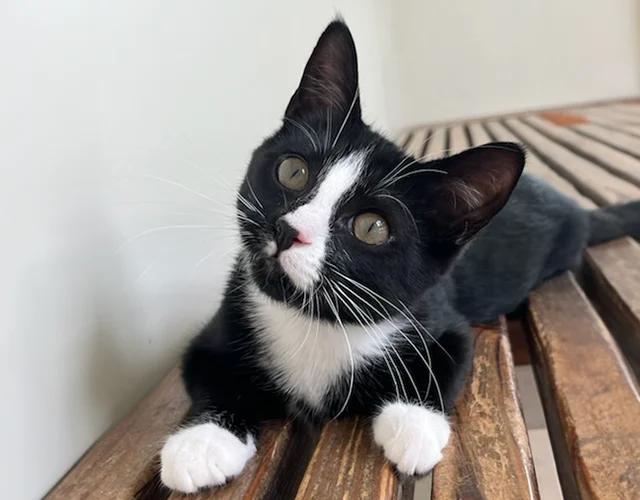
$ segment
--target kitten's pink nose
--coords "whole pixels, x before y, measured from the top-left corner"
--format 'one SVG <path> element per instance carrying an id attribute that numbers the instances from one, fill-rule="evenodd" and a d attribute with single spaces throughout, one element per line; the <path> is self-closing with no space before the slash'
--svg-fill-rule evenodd
<path id="1" fill-rule="evenodd" d="M 305 244 L 310 244 L 311 242 L 310 238 L 301 231 L 298 230 L 298 233 L 295 239 L 294 238 L 294 243 Z"/>

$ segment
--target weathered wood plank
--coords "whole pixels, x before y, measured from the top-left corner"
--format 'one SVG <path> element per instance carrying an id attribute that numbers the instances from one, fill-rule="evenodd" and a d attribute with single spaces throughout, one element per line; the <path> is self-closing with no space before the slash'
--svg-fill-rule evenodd
<path id="1" fill-rule="evenodd" d="M 240 499 L 253 500 L 263 499 L 269 496 L 274 499 L 271 489 L 278 474 L 287 472 L 279 470 L 287 449 L 291 444 L 291 425 L 280 422 L 270 422 L 262 429 L 260 439 L 257 448 L 257 454 L 250 460 L 242 474 L 224 486 L 207 490 L 195 495 L 185 495 L 174 492 L 169 496 L 169 500 L 233 500 Z"/>
<path id="2" fill-rule="evenodd" d="M 582 192 L 599 205 L 605 205 L 619 203 L 636 199 L 640 194 L 640 189 L 613 175 L 547 137 L 529 125 L 517 119 L 509 119 L 504 122 L 512 132 L 517 136 L 547 163 L 559 172 Z"/>
<path id="3" fill-rule="evenodd" d="M 373 441 L 370 424 L 363 419 L 331 421 L 323 430 L 318 443 L 299 488 L 296 499 L 363 499 L 396 500 L 400 494 L 400 482 L 391 465 Z"/>
<path id="4" fill-rule="evenodd" d="M 605 127 L 610 130 L 612 129 L 619 132 L 636 137 L 640 137 L 640 125 L 636 125 L 628 123 L 624 123 L 617 120 L 604 113 L 594 109 L 589 108 L 580 110 L 580 112 L 586 115 L 592 123 Z"/>
<path id="5" fill-rule="evenodd" d="M 640 161 L 634 157 L 576 133 L 570 128 L 558 126 L 549 121 L 537 116 L 532 116 L 525 119 L 527 123 L 533 126 L 539 131 L 547 135 L 573 151 L 583 155 L 596 164 L 614 175 L 634 184 L 640 199 Z"/>
<path id="6" fill-rule="evenodd" d="M 156 457 L 167 435 L 182 420 L 188 409 L 189 403 L 188 398 L 182 386 L 179 367 L 175 367 L 165 378 L 156 389 L 139 404 L 136 409 L 95 445 L 91 449 L 47 497 L 51 500 L 88 499 L 132 499 L 138 490 L 152 479 L 157 469 Z"/>
<path id="7" fill-rule="evenodd" d="M 462 151 L 468 148 L 469 146 L 465 130 L 463 124 L 455 124 L 450 129 L 450 136 L 449 155 L 453 155 Z"/>
<path id="8" fill-rule="evenodd" d="M 427 143 L 429 135 L 429 129 L 425 128 L 421 128 L 414 131 L 411 136 L 410 141 L 405 145 L 404 149 L 407 153 L 418 158 L 423 156 L 426 143 Z"/>
<path id="9" fill-rule="evenodd" d="M 630 238 L 624 238 L 588 249 L 586 253 L 585 280 L 587 284 L 589 294 L 594 300 L 625 354 L 636 374 L 640 377 L 640 244 Z"/>
<path id="10" fill-rule="evenodd" d="M 637 498 L 640 486 L 640 400 L 631 376 L 619 353 L 611 336 L 571 274 L 567 273 L 544 284 L 531 295 L 529 305 L 535 371 L 540 389 L 561 483 L 565 498 L 607 499 L 612 498 Z"/>
<path id="11" fill-rule="evenodd" d="M 436 466 L 433 478 L 432 500 L 455 500 L 463 498 L 494 500 L 529 499 L 539 497 L 528 437 L 518 397 L 514 368 L 510 347 L 505 328 L 501 326 L 496 328 L 477 328 L 476 332 L 472 375 L 456 406 L 453 418 L 453 430 L 451 440 L 445 451 L 443 460 Z"/>
<path id="12" fill-rule="evenodd" d="M 615 120 L 619 123 L 626 124 L 633 124 L 640 125 L 640 117 L 633 116 L 626 112 L 615 108 L 610 106 L 604 106 L 600 107 L 594 107 L 588 108 L 588 111 L 595 113 L 601 116 L 605 116 L 611 119 Z"/>
<path id="13" fill-rule="evenodd" d="M 636 103 L 624 102 L 626 103 L 613 103 L 607 106 L 611 109 L 634 118 L 640 120 L 640 106 Z"/>
<path id="14" fill-rule="evenodd" d="M 467 125 L 470 133 L 472 144 L 475 146 L 477 146 L 492 142 L 492 139 L 486 129 L 482 122 L 474 122 Z"/>
<path id="15" fill-rule="evenodd" d="M 640 137 L 638 137 L 594 123 L 592 124 L 576 126 L 572 128 L 589 137 L 605 143 L 621 150 L 637 158 L 640 158 Z"/>
<path id="16" fill-rule="evenodd" d="M 440 126 L 442 127 L 431 129 L 430 136 L 426 151 L 427 159 L 430 160 L 447 156 L 447 144 L 448 126 Z"/>
<path id="17" fill-rule="evenodd" d="M 591 199 L 584 196 L 577 190 L 573 184 L 557 173 L 543 161 L 540 158 L 535 152 L 529 151 L 525 172 L 532 174 L 543 179 L 560 191 L 566 195 L 574 199 L 583 207 L 587 209 L 598 207 Z M 486 126 L 497 141 L 502 141 L 521 142 L 520 139 L 507 129 L 499 122 L 488 122 Z"/>

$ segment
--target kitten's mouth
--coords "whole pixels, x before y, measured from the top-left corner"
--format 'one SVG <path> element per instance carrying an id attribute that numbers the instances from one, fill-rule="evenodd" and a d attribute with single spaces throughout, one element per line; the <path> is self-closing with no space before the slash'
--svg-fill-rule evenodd
<path id="1" fill-rule="evenodd" d="M 258 255 L 251 266 L 251 272 L 255 281 L 264 292 L 283 301 L 286 295 L 309 290 L 315 285 L 319 273 L 314 264 L 316 257 L 314 253 L 317 249 L 310 243 L 304 241 L 294 242 L 284 250 L 278 246 L 275 241 L 269 241 Z M 283 294 L 283 289 L 287 292 Z"/>

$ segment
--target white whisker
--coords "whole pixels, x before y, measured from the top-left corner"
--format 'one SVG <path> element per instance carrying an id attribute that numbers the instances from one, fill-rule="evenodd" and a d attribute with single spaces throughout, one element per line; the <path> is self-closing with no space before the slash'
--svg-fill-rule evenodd
<path id="1" fill-rule="evenodd" d="M 332 150 L 336 145 L 338 140 L 353 110 L 358 98 L 359 94 L 359 88 L 356 88 L 355 93 L 347 113 L 344 119 L 332 144 Z"/>

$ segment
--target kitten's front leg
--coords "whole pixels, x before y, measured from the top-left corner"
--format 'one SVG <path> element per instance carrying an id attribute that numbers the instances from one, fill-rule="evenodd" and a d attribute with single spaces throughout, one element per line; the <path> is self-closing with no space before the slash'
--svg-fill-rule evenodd
<path id="1" fill-rule="evenodd" d="M 381 411 L 374 417 L 373 426 L 374 440 L 383 448 L 385 456 L 395 465 L 399 472 L 410 475 L 428 473 L 442 458 L 442 451 L 448 442 L 451 430 L 447 417 L 442 413 L 417 404 L 407 403 L 397 401 L 388 403 L 382 406 Z"/>
<path id="2" fill-rule="evenodd" d="M 186 388 L 192 400 L 192 407 L 187 418 L 187 424 L 168 438 L 161 452 L 161 480 L 169 488 L 190 494 L 202 488 L 221 485 L 240 474 L 248 461 L 255 454 L 259 428 L 265 419 L 282 417 L 283 413 L 279 399 L 272 393 L 266 391 L 254 378 L 260 379 L 254 368 L 247 366 L 248 353 L 235 344 L 233 349 L 228 348 L 228 343 L 219 341 L 225 331 L 218 321 L 201 334 L 188 349 L 183 364 L 183 376 Z"/>
<path id="3" fill-rule="evenodd" d="M 168 438 L 161 452 L 161 480 L 167 487 L 186 493 L 194 493 L 201 488 L 221 485 L 241 473 L 247 462 L 256 452 L 255 437 L 248 431 L 243 437 L 227 429 L 222 421 L 212 418 L 208 421 L 191 424 L 172 435 Z"/>

